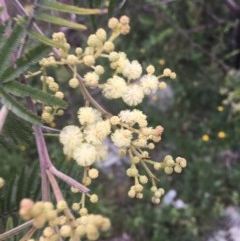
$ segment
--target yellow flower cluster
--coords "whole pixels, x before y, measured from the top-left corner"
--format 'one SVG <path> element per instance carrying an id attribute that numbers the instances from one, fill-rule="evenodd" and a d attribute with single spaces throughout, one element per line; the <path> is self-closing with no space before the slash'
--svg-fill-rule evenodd
<path id="1" fill-rule="evenodd" d="M 81 107 L 78 111 L 78 118 L 81 125 L 80 127 L 73 125 L 65 126 L 61 131 L 59 137 L 60 141 L 63 145 L 64 154 L 73 159 L 81 166 L 88 166 L 92 165 L 95 161 L 99 161 L 104 159 L 107 155 L 107 146 L 103 143 L 106 137 L 110 134 L 111 130 L 111 126 L 109 120 L 103 120 L 101 114 L 98 110 L 91 107 Z"/>
<path id="2" fill-rule="evenodd" d="M 57 82 L 51 76 L 47 76 L 47 75 L 45 76 L 41 76 L 41 78 L 43 85 L 43 89 L 47 90 L 47 89 L 53 93 L 54 93 L 55 97 L 62 99 L 64 98 L 64 93 L 60 91 L 59 90 L 59 86 Z M 61 116 L 65 113 L 64 112 L 63 110 L 58 108 L 59 107 L 51 106 L 44 106 L 41 117 L 47 123 L 52 123 L 54 120 L 55 116 Z M 50 58 L 53 59 L 53 57 Z"/>
<path id="3" fill-rule="evenodd" d="M 42 241 L 53 241 L 58 240 L 62 238 L 81 238 L 86 236 L 90 240 L 96 240 L 99 236 L 100 232 L 105 231 L 109 229 L 111 225 L 109 219 L 104 217 L 100 215 L 96 215 L 92 214 L 86 215 L 79 218 L 74 218 L 69 211 L 66 201 L 59 201 L 55 210 L 53 203 L 49 202 L 45 202 L 41 201 L 35 203 L 29 199 L 23 199 L 20 204 L 20 208 L 19 213 L 24 220 L 28 220 L 33 219 L 33 226 L 38 229 L 42 228 L 42 234 L 39 240 Z"/>
<path id="4" fill-rule="evenodd" d="M 179 157 L 177 157 L 174 161 L 172 156 L 168 155 L 166 156 L 162 162 L 158 162 L 150 160 L 148 157 L 148 153 L 142 153 L 143 155 L 142 156 L 138 155 L 134 156 L 132 155 L 137 154 L 138 154 L 135 150 L 135 152 L 130 153 L 132 163 L 130 168 L 128 169 L 127 169 L 126 173 L 129 177 L 133 177 L 134 179 L 135 184 L 131 187 L 128 193 L 129 197 L 134 198 L 134 197 L 138 198 L 142 198 L 143 196 L 143 185 L 147 183 L 148 181 L 148 177 L 139 173 L 138 167 L 137 165 L 141 164 L 147 173 L 152 184 L 151 190 L 153 193 L 152 201 L 155 205 L 156 204 L 160 203 L 160 199 L 161 197 L 164 193 L 164 189 L 160 188 L 157 188 L 155 181 L 159 179 L 152 173 L 148 166 L 149 164 L 153 166 L 153 169 L 158 170 L 162 169 L 165 173 L 169 175 L 173 173 L 173 172 L 180 173 L 181 173 L 183 168 L 187 167 L 187 162 L 185 158 Z"/>
<path id="5" fill-rule="evenodd" d="M 133 110 L 124 110 L 120 112 L 118 116 L 112 116 L 110 120 L 111 124 L 116 127 L 114 132 L 112 133 L 111 138 L 115 146 L 122 148 L 144 148 L 153 149 L 154 142 L 159 142 L 161 139 L 161 135 L 164 129 L 160 126 L 155 127 L 157 128 L 148 127 L 147 116 L 143 114 L 140 110 L 135 109 Z"/>
<path id="6" fill-rule="evenodd" d="M 111 224 L 109 219 L 104 217 L 100 215 L 95 215 L 91 214 L 87 216 L 83 216 L 77 219 L 78 227 L 76 228 L 76 232 L 81 238 L 83 237 L 87 237 L 88 240 L 97 240 L 99 237 L 100 232 L 109 230 Z"/>
<path id="7" fill-rule="evenodd" d="M 90 166 L 96 162 L 107 158 L 107 147 L 104 143 L 105 139 L 109 138 L 118 149 L 121 155 L 129 155 L 131 160 L 131 165 L 126 174 L 134 179 L 134 184 L 130 189 L 128 193 L 130 197 L 143 198 L 143 186 L 149 182 L 151 182 L 153 193 L 152 201 L 156 204 L 160 202 L 160 197 L 164 194 L 163 190 L 156 187 L 156 183 L 159 179 L 153 174 L 151 169 L 156 170 L 162 169 L 165 173 L 170 174 L 173 172 L 180 173 L 186 165 L 186 159 L 178 157 L 175 161 L 171 158 L 167 157 L 161 162 L 157 162 L 150 159 L 149 151 L 155 148 L 156 143 L 160 142 L 163 131 L 163 127 L 160 125 L 153 127 L 148 126 L 147 116 L 141 111 L 137 109 L 127 110 L 122 110 L 119 114 L 113 115 L 109 113 L 93 99 L 89 92 L 89 89 L 98 89 L 106 99 L 121 99 L 126 105 L 134 107 L 140 104 L 147 95 L 154 94 L 157 90 L 166 88 L 166 83 L 160 79 L 167 77 L 174 79 L 176 78 L 176 73 L 166 67 L 160 75 L 155 75 L 155 68 L 152 64 L 144 67 L 136 59 L 130 60 L 125 53 L 115 49 L 114 40 L 121 34 L 127 34 L 130 30 L 128 16 L 123 16 L 119 18 L 111 18 L 108 23 L 110 30 L 110 34 L 101 27 L 87 38 L 86 46 L 81 46 L 70 52 L 70 47 L 63 33 L 54 33 L 52 38 L 57 44 L 56 50 L 59 56 L 51 56 L 44 58 L 40 61 L 42 77 L 43 89 L 52 92 L 59 98 L 64 98 L 64 94 L 59 91 L 59 86 L 55 79 L 48 74 L 48 67 L 59 67 L 67 65 L 72 75 L 68 81 L 70 88 L 79 88 L 86 102 L 84 107 L 80 107 L 77 112 L 78 124 L 65 126 L 60 132 L 59 139 L 63 146 L 63 153 L 70 159 L 74 159 L 78 165 L 84 167 L 84 174 L 82 182 L 85 186 L 90 185 L 91 180 L 98 177 L 98 172 Z M 44 106 L 42 114 L 42 118 L 49 124 L 54 120 L 54 116 L 63 114 L 63 111 L 53 106 Z M 85 193 L 83 193 L 81 202 L 72 204 L 73 210 L 79 210 L 81 215 L 87 214 L 87 210 L 85 206 Z M 95 194 L 90 196 L 90 202 L 97 202 L 98 198 Z M 139 173 L 143 169 L 146 173 Z"/>
<path id="8" fill-rule="evenodd" d="M 141 103 L 146 95 L 156 92 L 158 88 L 162 89 L 166 87 L 166 83 L 162 81 L 159 84 L 159 78 L 164 77 L 176 78 L 176 74 L 169 69 L 168 68 L 164 69 L 163 74 L 159 76 L 154 75 L 155 69 L 152 65 L 146 67 L 146 74 L 143 74 L 143 68 L 137 60 L 130 61 L 125 53 L 115 51 L 115 47 L 113 41 L 121 34 L 126 34 L 130 31 L 129 20 L 127 16 L 122 16 L 119 20 L 115 18 L 110 18 L 108 25 L 112 32 L 109 38 L 107 33 L 104 29 L 100 28 L 95 33 L 90 35 L 87 40 L 87 45 L 85 49 L 78 47 L 75 50 L 75 54 L 69 54 L 69 46 L 63 33 L 53 33 L 53 39 L 56 43 L 61 44 L 62 48 L 58 48 L 59 55 L 61 58 L 57 60 L 52 56 L 43 59 L 40 63 L 45 74 L 47 66 L 55 66 L 68 65 L 73 67 L 73 75 L 69 82 L 70 87 L 75 88 L 79 86 L 79 80 L 77 77 L 77 65 L 89 66 L 92 70 L 83 73 L 83 81 L 86 87 L 93 88 L 99 88 L 107 99 L 116 99 L 121 98 L 128 106 L 135 106 Z M 112 77 L 107 78 L 106 82 L 100 84 L 100 77 L 105 71 L 104 67 L 96 62 L 98 58 L 107 59 L 110 67 L 113 71 Z M 52 81 L 50 85 L 48 84 L 50 90 L 57 91 L 58 87 L 56 82 Z M 43 76 L 43 79 L 49 79 L 52 77 L 47 76 Z M 47 117 L 43 116 L 46 121 Z"/>

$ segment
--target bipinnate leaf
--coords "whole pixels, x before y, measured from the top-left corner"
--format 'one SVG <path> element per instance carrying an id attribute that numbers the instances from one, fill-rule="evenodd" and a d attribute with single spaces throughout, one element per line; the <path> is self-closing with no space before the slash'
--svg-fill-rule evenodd
<path id="1" fill-rule="evenodd" d="M 63 108 L 67 106 L 67 103 L 61 99 L 58 98 L 50 94 L 37 89 L 32 87 L 28 85 L 26 85 L 16 81 L 11 81 L 6 83 L 5 84 L 4 82 L 2 86 L 4 90 L 17 96 L 21 97 L 25 97 L 29 96 L 33 99 L 40 102 L 50 105 L 58 106 L 59 107 Z"/>
<path id="2" fill-rule="evenodd" d="M 21 118 L 33 124 L 40 124 L 41 122 L 41 118 L 34 114 L 32 112 L 19 102 L 6 92 L 2 86 L 0 86 L 0 95 L 2 96 L 0 100 L 2 103 L 7 105 L 10 111 L 11 111 L 16 115 Z"/>
<path id="3" fill-rule="evenodd" d="M 9 67 L 5 69 L 0 79 L 0 81 L 5 82 L 7 82 L 15 79 L 19 77 L 19 76 L 27 71 L 29 71 L 31 67 L 35 66 L 44 56 L 46 56 L 49 51 L 49 47 L 45 45 L 41 44 L 31 49 L 26 53 L 22 56 L 16 61 L 14 66 L 7 66 Z"/>
<path id="4" fill-rule="evenodd" d="M 20 25 L 16 25 L 15 27 L 8 38 L 5 37 L 6 41 L 2 44 L 2 48 L 0 50 L 0 75 L 1 77 L 3 73 L 6 68 L 9 67 L 9 63 L 11 62 L 11 57 L 14 52 L 17 48 L 21 39 L 23 36 L 25 29 Z"/>

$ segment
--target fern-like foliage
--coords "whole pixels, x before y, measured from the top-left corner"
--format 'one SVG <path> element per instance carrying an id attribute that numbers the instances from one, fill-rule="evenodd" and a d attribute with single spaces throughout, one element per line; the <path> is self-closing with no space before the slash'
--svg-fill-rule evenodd
<path id="1" fill-rule="evenodd" d="M 11 63 L 14 56 L 13 54 L 21 44 L 22 38 L 25 32 L 24 24 L 17 24 L 9 34 L 9 25 L 1 26 L 0 27 L 0 93 L 1 97 L 0 100 L 3 104 L 7 105 L 10 110 L 19 117 L 25 120 L 35 124 L 41 122 L 39 117 L 30 111 L 17 99 L 15 97 L 19 97 L 24 98 L 30 96 L 32 99 L 43 103 L 55 105 L 64 108 L 67 104 L 63 101 L 56 97 L 27 85 L 19 82 L 17 78 L 24 74 L 28 70 L 35 66 L 44 55 L 45 57 L 48 51 L 49 53 L 49 48 L 44 45 L 40 45 L 29 50 L 28 52 L 18 59 L 12 64 Z M 8 34 L 8 38 L 6 38 L 5 34 Z"/>

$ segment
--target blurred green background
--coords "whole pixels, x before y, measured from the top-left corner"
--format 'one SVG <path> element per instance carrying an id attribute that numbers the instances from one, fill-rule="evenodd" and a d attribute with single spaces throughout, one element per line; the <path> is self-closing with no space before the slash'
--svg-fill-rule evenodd
<path id="1" fill-rule="evenodd" d="M 101 200 L 98 205 L 93 207 L 94 211 L 103 213 L 112 219 L 112 230 L 103 239 L 121 236 L 126 233 L 130 240 L 166 241 L 193 241 L 208 240 L 219 227 L 226 231 L 229 225 L 225 214 L 228 207 L 236 207 L 236 213 L 239 206 L 240 160 L 239 142 L 240 126 L 239 122 L 240 76 L 238 68 L 240 64 L 239 52 L 240 38 L 240 15 L 235 11 L 227 6 L 226 1 L 193 0 L 167 0 L 117 1 L 111 0 L 110 5 L 112 10 L 109 15 L 114 16 L 128 15 L 131 20 L 131 33 L 117 40 L 117 48 L 127 53 L 131 60 L 138 59 L 144 66 L 151 62 L 155 67 L 158 74 L 167 66 L 177 73 L 177 80 L 167 80 L 168 87 L 164 90 L 159 91 L 157 99 L 146 99 L 141 107 L 148 114 L 151 125 L 161 124 L 165 129 L 163 139 L 157 147 L 153 154 L 155 158 L 160 158 L 164 155 L 183 156 L 188 160 L 188 166 L 181 175 L 161 176 L 161 185 L 166 191 L 175 189 L 176 195 L 174 200 L 168 204 L 163 202 L 158 206 L 151 205 L 148 192 L 143 200 L 132 201 L 127 196 L 127 192 L 130 182 L 123 174 L 127 163 L 115 163 L 101 173 L 100 182 L 95 182 L 93 189 L 98 192 Z M 23 167 L 30 166 L 37 158 L 32 137 L 25 140 L 15 138 L 13 133 L 9 138 L 8 142 L 1 145 L 0 162 L 0 175 L 10 181 L 17 174 L 21 173 Z M 56 165 L 65 172 L 72 173 L 73 171 L 69 164 L 62 164 L 64 160 L 60 145 L 53 141 L 48 141 L 51 157 L 56 160 Z M 108 15 L 97 17 L 86 17 L 79 19 L 89 26 L 89 34 L 97 27 L 103 27 L 107 24 Z M 76 44 L 86 38 L 87 33 L 69 31 L 68 38 Z M 84 1 L 81 5 L 98 7 L 108 3 L 108 1 Z M 177 199 L 182 200 L 186 205 L 181 208 L 175 204 Z M 11 121 L 4 127 L 11 129 Z M 29 130 L 26 126 L 26 135 L 30 137 Z M 57 123 L 61 126 L 63 123 L 61 119 Z M 71 99 L 72 103 L 76 104 L 77 100 Z M 75 177 L 80 175 L 74 172 Z M 240 1 L 235 2 L 240 6 Z M 76 5 L 80 2 L 74 1 Z"/>

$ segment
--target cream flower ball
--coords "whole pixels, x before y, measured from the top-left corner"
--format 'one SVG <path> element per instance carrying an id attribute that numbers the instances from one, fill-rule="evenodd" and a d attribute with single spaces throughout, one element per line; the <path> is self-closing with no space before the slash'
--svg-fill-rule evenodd
<path id="1" fill-rule="evenodd" d="M 111 99 L 116 99 L 122 97 L 123 93 L 125 93 L 127 86 L 126 81 L 122 78 L 116 75 L 112 76 L 114 77 L 108 79 L 107 81 L 103 86 L 103 94 L 106 98 Z"/>
<path id="2" fill-rule="evenodd" d="M 133 85 L 129 85 L 123 95 L 122 98 L 125 103 L 130 106 L 135 106 L 139 104 L 143 101 L 144 95 L 143 88 L 140 86 L 136 84 L 131 84 Z"/>
<path id="3" fill-rule="evenodd" d="M 59 137 L 60 143 L 64 144 L 63 145 L 63 150 L 64 154 L 70 157 L 72 157 L 74 149 L 81 145 L 83 140 L 83 135 L 79 127 L 78 127 L 74 125 L 67 125 L 69 126 L 65 126 L 61 131 Z"/>
<path id="4" fill-rule="evenodd" d="M 102 120 L 101 114 L 98 110 L 91 107 L 80 107 L 78 111 L 78 118 L 81 125 L 97 123 L 95 122 Z"/>
<path id="5" fill-rule="evenodd" d="M 110 134 L 111 130 L 111 126 L 109 120 L 105 120 L 103 121 L 98 121 L 97 123 L 90 125 L 84 130 L 84 134 L 85 140 L 89 143 L 94 144 L 92 145 L 97 145 L 101 144 L 106 137 Z"/>
<path id="6" fill-rule="evenodd" d="M 122 74 L 129 79 L 136 79 L 140 77 L 142 73 L 142 67 L 138 61 L 137 60 L 131 61 L 133 62 L 126 61 L 124 66 L 122 70 Z"/>
<path id="7" fill-rule="evenodd" d="M 145 75 L 141 77 L 140 81 L 140 85 L 142 86 L 144 93 L 145 94 L 147 95 L 151 93 L 151 92 L 155 93 L 158 88 L 159 84 L 158 79 L 155 75 L 147 74 L 149 75 Z"/>
<path id="8" fill-rule="evenodd" d="M 113 141 L 114 145 L 121 148 L 124 147 L 129 147 L 131 143 L 132 138 L 132 134 L 131 131 L 124 129 L 117 129 L 111 136 L 111 140 Z"/>
<path id="9" fill-rule="evenodd" d="M 73 153 L 73 157 L 80 166 L 89 166 L 93 164 L 96 160 L 97 158 L 97 154 L 96 150 L 94 146 L 88 143 L 83 143 L 83 144 L 75 149 Z"/>

